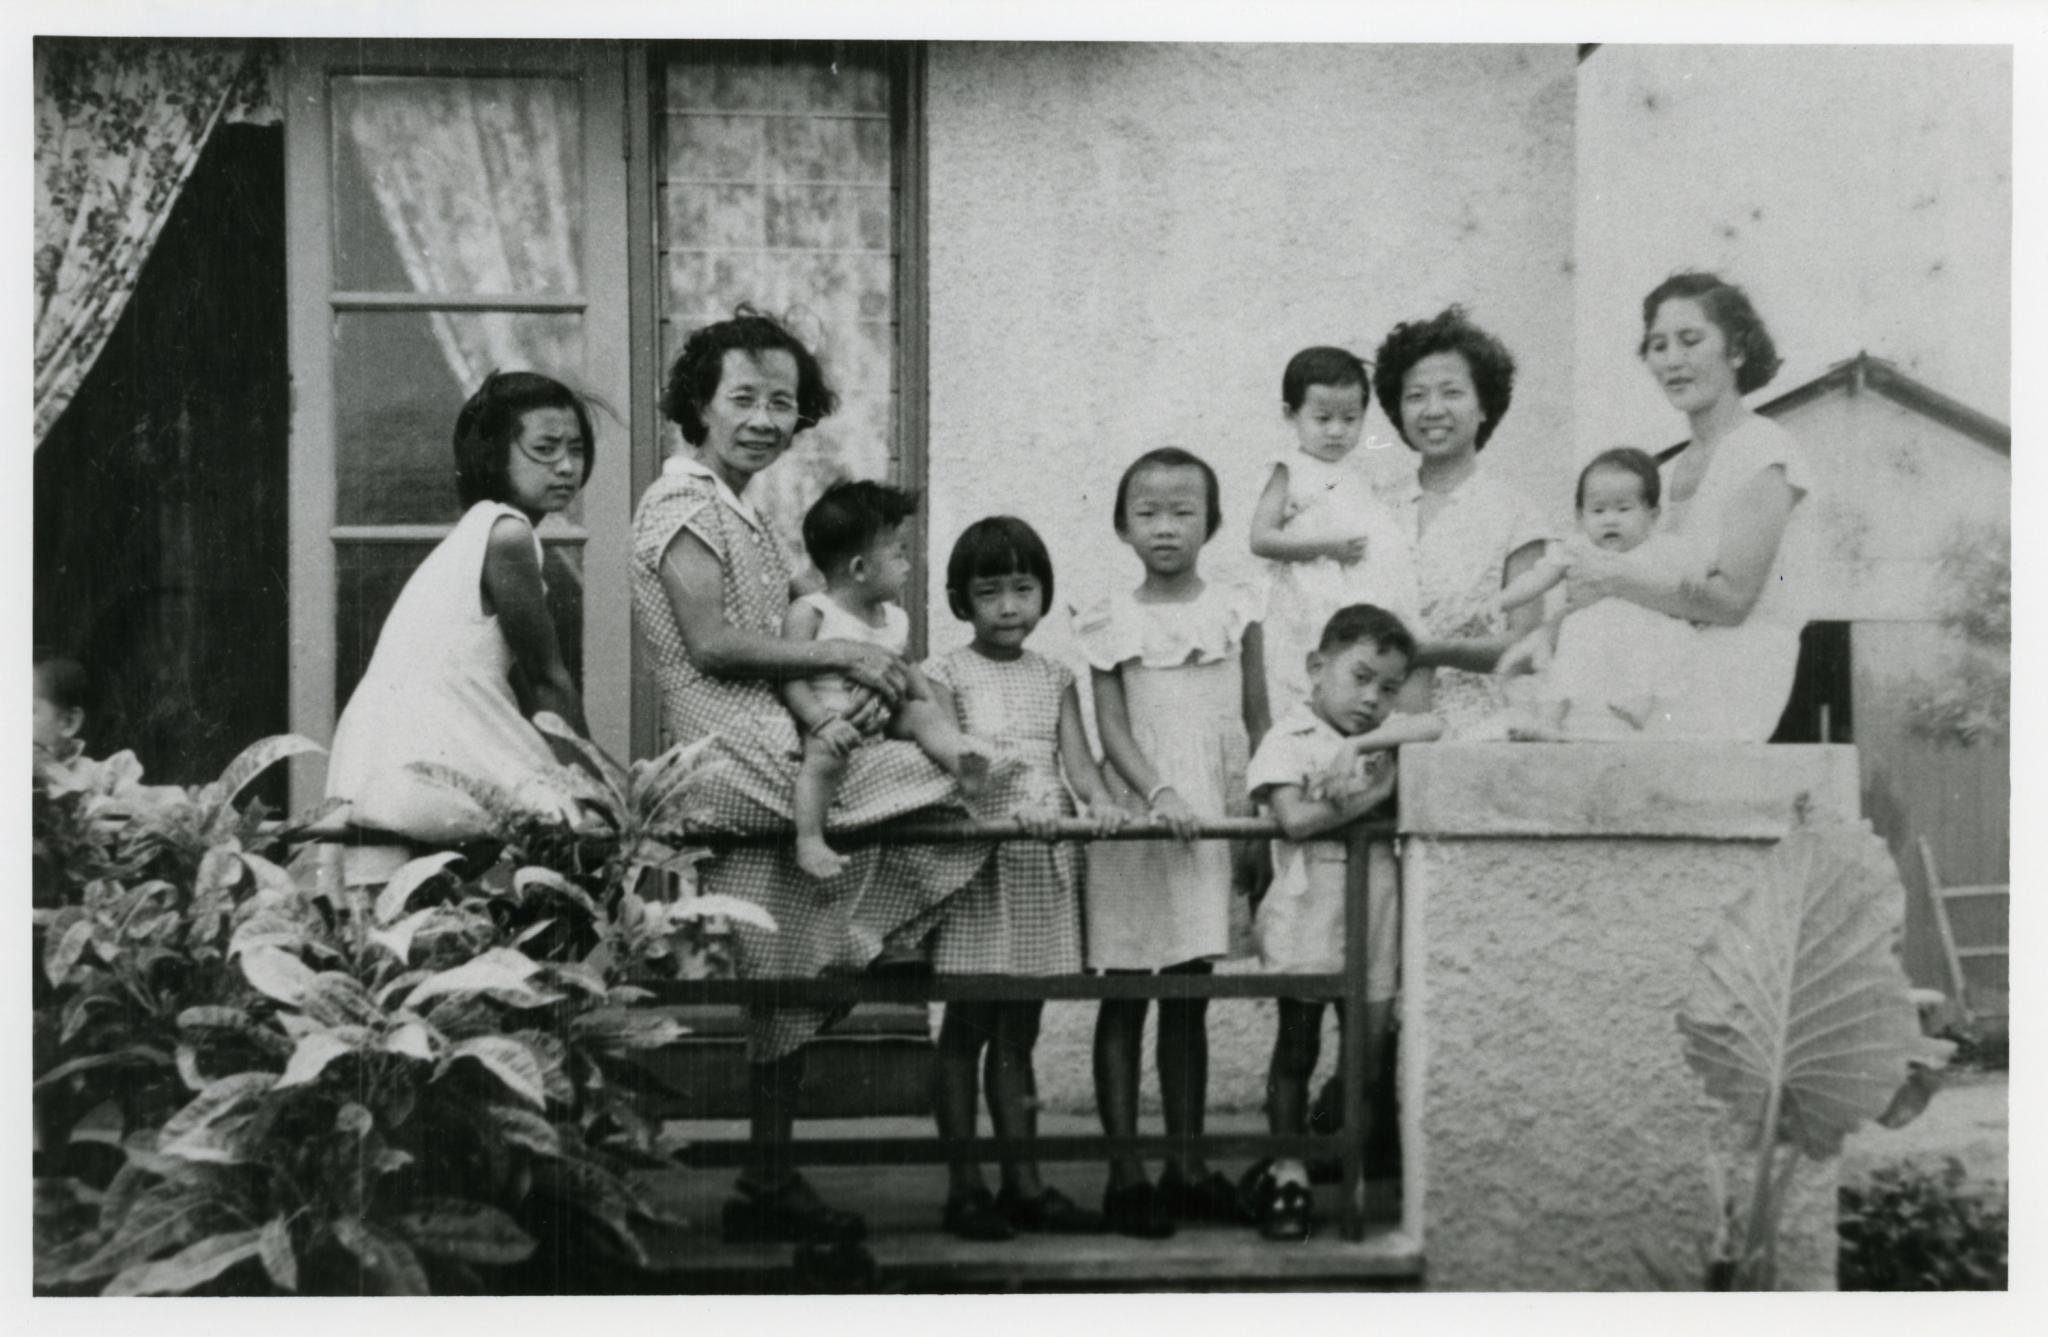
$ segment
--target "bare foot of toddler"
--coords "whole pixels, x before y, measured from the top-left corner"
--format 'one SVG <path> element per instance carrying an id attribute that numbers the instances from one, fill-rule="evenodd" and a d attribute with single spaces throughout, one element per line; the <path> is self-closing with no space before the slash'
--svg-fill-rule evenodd
<path id="1" fill-rule="evenodd" d="M 801 870 L 814 879 L 824 880 L 839 875 L 846 867 L 847 859 L 829 847 L 822 837 L 798 837 L 795 848 L 795 860 Z"/>

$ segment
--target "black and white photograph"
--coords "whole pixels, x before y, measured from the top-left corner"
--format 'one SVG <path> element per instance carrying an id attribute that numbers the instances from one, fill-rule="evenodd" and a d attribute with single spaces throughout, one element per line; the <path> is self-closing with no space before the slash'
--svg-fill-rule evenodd
<path id="1" fill-rule="evenodd" d="M 1917 1321 L 2009 1323 L 2013 835 L 2012 583 L 2015 330 L 2037 326 L 2037 170 L 2038 10 L 1796 1 L 1655 18 L 1604 5 L 1141 7 L 507 6 L 29 6 L 9 47 L 32 122 L 32 499 L 20 504 L 13 598 L 33 647 L 32 923 L 31 1034 L 31 1322 L 96 1323 L 85 1297 L 214 1296 L 224 1322 L 361 1323 L 339 1297 L 577 1298 L 585 1321 L 693 1296 L 746 1323 L 943 1321 L 936 1310 L 828 1310 L 814 1297 L 1030 1297 L 1165 1294 L 1172 1326 L 1206 1321 L 1190 1293 L 1289 1294 L 1282 1316 L 1509 1327 L 1474 1296 L 1634 1294 L 1648 1323 L 1729 1321 L 1684 1292 L 2004 1292 Z M 1867 1294 L 1803 1321 L 1904 1322 Z"/>

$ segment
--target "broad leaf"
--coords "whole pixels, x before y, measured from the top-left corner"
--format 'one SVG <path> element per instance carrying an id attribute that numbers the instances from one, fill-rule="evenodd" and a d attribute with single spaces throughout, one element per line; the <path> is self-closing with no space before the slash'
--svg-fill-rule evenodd
<path id="1" fill-rule="evenodd" d="M 297 889 L 291 874 L 277 864 L 259 855 L 244 852 L 239 855 L 240 862 L 249 869 L 259 893 L 275 898 L 287 898 L 293 896 Z"/>
<path id="2" fill-rule="evenodd" d="M 504 948 L 492 948 L 463 964 L 431 976 L 416 986 L 408 996 L 407 1005 L 416 1008 L 425 1000 L 439 995 L 464 992 L 502 991 L 517 995 L 530 995 L 535 1003 L 553 1001 L 553 997 L 543 995 L 529 987 L 527 981 L 540 969 L 539 964 L 519 952 Z"/>
<path id="3" fill-rule="evenodd" d="M 499 1208 L 487 1204 L 452 1200 L 430 1200 L 418 1210 L 397 1216 L 394 1223 L 420 1250 L 470 1262 L 504 1265 L 522 1261 L 533 1253 L 537 1243 Z"/>
<path id="4" fill-rule="evenodd" d="M 450 865 L 460 860 L 461 854 L 454 852 L 443 852 L 411 860 L 396 870 L 376 899 L 375 914 L 379 924 L 390 924 L 403 913 L 408 900 L 419 887 L 440 874 Z"/>
<path id="5" fill-rule="evenodd" d="M 594 919 L 601 916 L 600 910 L 587 893 L 553 870 L 539 867 L 523 867 L 514 874 L 514 884 L 523 897 L 531 895 L 536 887 L 543 888 L 572 902 Z"/>
<path id="6" fill-rule="evenodd" d="M 354 978 L 341 972 L 320 972 L 308 983 L 301 1006 L 306 1014 L 325 1025 L 334 1026 L 381 1024 L 383 1012 Z"/>
<path id="7" fill-rule="evenodd" d="M 776 921 L 766 909 L 750 901 L 724 894 L 699 894 L 668 903 L 668 914 L 672 921 L 719 916 L 749 924 L 772 932 L 778 929 Z"/>
<path id="8" fill-rule="evenodd" d="M 283 1074 L 275 1083 L 277 1090 L 314 1082 L 332 1061 L 351 1051 L 352 1045 L 333 1032 L 322 1030 L 308 1034 L 299 1041 Z"/>
<path id="9" fill-rule="evenodd" d="M 491 1125 L 495 1137 L 505 1142 L 547 1156 L 561 1155 L 561 1138 L 555 1127 L 540 1115 L 522 1107 L 495 1103 L 486 1106 L 484 1111 Z"/>
<path id="10" fill-rule="evenodd" d="M 243 1072 L 211 1083 L 163 1124 L 156 1149 L 162 1155 L 185 1160 L 227 1162 L 239 1159 L 229 1139 L 253 1111 L 249 1108 L 279 1082 L 273 1074 L 265 1072 Z"/>
<path id="11" fill-rule="evenodd" d="M 601 781 L 623 799 L 631 786 L 627 771 L 600 748 L 574 731 L 561 716 L 547 710 L 535 714 L 532 722 L 539 731 L 569 745 Z"/>
<path id="12" fill-rule="evenodd" d="M 415 936 L 424 925 L 440 915 L 438 908 L 429 908 L 412 913 L 385 928 L 372 928 L 368 934 L 369 941 L 387 950 L 402 964 L 408 961 Z"/>
<path id="13" fill-rule="evenodd" d="M 1762 878 L 1731 907 L 1700 955 L 1702 973 L 1677 1022 L 1686 1039 L 1686 1058 L 1753 1141 L 1763 1136 L 1794 1144 L 1817 1159 L 1837 1152 L 1846 1133 L 1886 1112 L 1917 1063 L 1938 1068 L 1952 1046 L 1925 1038 L 1893 950 L 1905 901 L 1897 873 L 1881 842 L 1861 825 L 1796 828 L 1773 851 Z M 1775 1129 L 1762 1126 L 1772 1106 L 1778 1110 Z"/>
<path id="14" fill-rule="evenodd" d="M 261 946 L 252 949 L 243 955 L 241 963 L 243 973 L 253 988 L 278 1001 L 294 1007 L 302 1002 L 316 974 L 299 959 L 276 947 Z"/>
<path id="15" fill-rule="evenodd" d="M 268 737 L 253 743 L 229 763 L 217 782 L 225 801 L 232 802 L 249 783 L 272 765 L 291 756 L 312 753 L 324 753 L 326 749 L 302 736 L 287 734 Z"/>
<path id="16" fill-rule="evenodd" d="M 60 1065 L 37 1077 L 32 1084 L 35 1089 L 41 1089 L 56 1083 L 76 1073 L 102 1067 L 127 1065 L 132 1066 L 165 1065 L 174 1063 L 173 1056 L 149 1046 L 137 1044 L 128 1046 L 116 1051 L 86 1055 Z"/>
<path id="17" fill-rule="evenodd" d="M 657 1012 L 619 1007 L 605 1007 L 588 1011 L 573 1018 L 570 1023 L 571 1034 L 577 1038 L 610 1049 L 630 1049 L 657 1048 L 674 1042 L 688 1033 L 686 1028 L 669 1016 Z"/>
<path id="18" fill-rule="evenodd" d="M 541 1063 L 525 1045 L 506 1036 L 484 1035 L 461 1041 L 449 1050 L 448 1063 L 467 1057 L 478 1061 L 516 1095 L 538 1108 L 545 1106 L 545 1080 Z"/>
<path id="19" fill-rule="evenodd" d="M 44 964 L 46 976 L 52 985 L 64 985 L 92 939 L 95 926 L 91 920 L 82 919 L 71 924 L 61 937 L 53 936 L 46 940 Z"/>
<path id="20" fill-rule="evenodd" d="M 192 1245 L 167 1260 L 135 1266 L 117 1275 L 101 1294 L 108 1296 L 132 1296 L 182 1293 L 211 1280 L 243 1260 L 256 1257 L 261 1252 L 261 1232 L 256 1229 L 212 1236 Z"/>
<path id="21" fill-rule="evenodd" d="M 402 1296 L 430 1294 L 426 1277 L 416 1255 L 406 1243 L 354 1218 L 344 1216 L 333 1221 L 334 1237 L 362 1261 L 368 1274 L 377 1281 L 380 1294 Z"/>
<path id="22" fill-rule="evenodd" d="M 298 1286 L 296 1257 L 291 1240 L 287 1218 L 281 1215 L 271 1219 L 261 1230 L 259 1242 L 259 1258 L 273 1283 L 281 1289 L 296 1292 Z"/>
<path id="23" fill-rule="evenodd" d="M 401 1055 L 430 1063 L 434 1058 L 430 1034 L 426 1026 L 419 1022 L 405 1022 L 394 1028 L 384 1038 L 380 1047 L 386 1052 Z"/>

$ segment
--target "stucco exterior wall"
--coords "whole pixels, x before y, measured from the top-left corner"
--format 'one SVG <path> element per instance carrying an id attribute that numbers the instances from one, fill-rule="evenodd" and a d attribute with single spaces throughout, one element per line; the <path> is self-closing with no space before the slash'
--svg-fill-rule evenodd
<path id="1" fill-rule="evenodd" d="M 929 52 L 927 97 L 930 395 L 928 560 L 938 586 L 954 537 L 985 514 L 1016 513 L 1042 532 L 1054 559 L 1061 604 L 1138 582 L 1140 568 L 1112 531 L 1111 500 L 1124 465 L 1150 447 L 1177 443 L 1208 459 L 1222 478 L 1224 525 L 1202 557 L 1205 575 L 1252 577 L 1246 526 L 1273 450 L 1289 442 L 1280 416 L 1279 377 L 1289 356 L 1312 343 L 1341 343 L 1368 357 L 1392 324 L 1462 302 L 1520 358 L 1513 407 L 1487 448 L 1485 464 L 1569 511 L 1574 63 L 1572 46 L 1357 46 L 936 43 Z M 1272 1030 L 1269 1002 L 1213 1005 L 1211 1107 L 1259 1108 Z M 1093 1109 L 1088 1060 L 1092 1005 L 1050 1006 L 1039 1061 L 1043 1097 L 1053 1108 Z M 1366 418 L 1376 467 L 1412 469 L 1412 457 L 1375 406 Z M 1087 676 L 1062 610 L 1054 612 L 1031 643 Z M 929 641 L 940 652 L 968 639 L 934 589 Z"/>
<path id="2" fill-rule="evenodd" d="M 1420 1231 L 1433 1290 L 1647 1289 L 1699 1282 L 1701 1252 L 1716 1225 L 1715 1165 L 1738 1185 L 1749 1161 L 1730 1140 L 1725 1112 L 1685 1062 L 1674 1016 L 1695 981 L 1697 954 L 1726 905 L 1754 878 L 1802 793 L 1822 812 L 1853 819 L 1859 798 L 1853 748 L 1648 744 L 1552 746 L 1464 744 L 1404 749 L 1405 1018 L 1409 1229 Z M 1825 1162 L 1797 1179 L 1783 1224 L 1781 1267 L 1788 1286 L 1826 1289 L 1835 1284 L 1834 1165 Z"/>
<path id="3" fill-rule="evenodd" d="M 1581 458 L 1616 444 L 1666 446 L 1687 432 L 1635 359 L 1641 297 L 1674 269 L 1718 269 L 1750 290 L 1787 364 L 1759 399 L 1803 382 L 1864 349 L 1985 413 L 2008 420 L 2011 376 L 2013 53 L 1989 46 L 1638 46 L 1609 43 L 1580 66 L 1578 83 L 1577 380 Z"/>

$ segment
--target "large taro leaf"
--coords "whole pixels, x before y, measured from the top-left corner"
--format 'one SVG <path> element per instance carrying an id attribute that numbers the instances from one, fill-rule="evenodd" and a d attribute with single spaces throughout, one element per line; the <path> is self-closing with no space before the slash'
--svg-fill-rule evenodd
<path id="1" fill-rule="evenodd" d="M 1676 1021 L 1686 1039 L 1685 1056 L 1713 1094 L 1727 1103 L 1750 1140 L 1773 1132 L 1762 1127 L 1775 1091 L 1778 1111 L 1774 1136 L 1819 1159 L 1837 1152 L 1846 1133 L 1885 1114 L 1916 1066 L 1941 1067 L 1953 1046 L 1924 1037 L 1894 950 L 1904 901 L 1898 875 L 1882 843 L 1863 825 L 1800 826 L 1778 844 L 1761 879 L 1732 905 L 1701 953 L 1699 979 Z"/>

